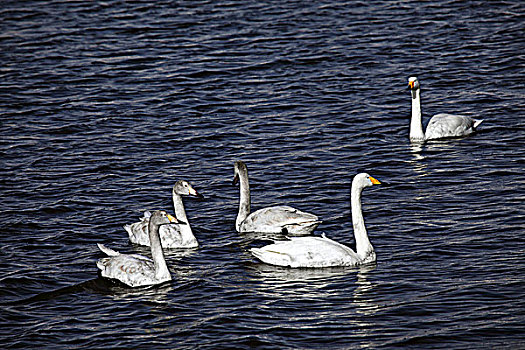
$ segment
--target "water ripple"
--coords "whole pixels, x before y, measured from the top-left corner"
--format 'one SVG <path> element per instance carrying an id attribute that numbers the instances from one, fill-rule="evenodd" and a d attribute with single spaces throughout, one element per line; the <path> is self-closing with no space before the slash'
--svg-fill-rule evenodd
<path id="1" fill-rule="evenodd" d="M 523 201 L 525 197 L 522 153 L 525 131 L 523 115 L 523 4 L 515 1 L 486 2 L 449 0 L 438 2 L 296 2 L 167 1 L 6 3 L 0 10 L 0 125 L 2 244 L 0 248 L 1 341 L 5 348 L 51 347 L 56 348 L 324 348 L 391 347 L 414 348 L 523 348 L 524 272 Z M 248 163 L 253 208 L 287 203 L 323 218 L 319 231 L 354 248 L 349 199 L 351 178 L 364 170 L 388 185 L 363 193 L 364 218 L 378 257 L 377 265 L 358 268 L 295 270 L 269 266 L 254 260 L 246 249 L 276 238 L 237 234 L 234 229 L 239 192 L 231 183 L 235 159 Z M 189 251 L 173 250 L 165 253 L 174 281 L 159 286 L 135 291 L 98 277 L 95 261 L 102 256 L 95 243 L 104 243 L 120 251 L 148 254 L 148 249 L 130 244 L 121 225 L 136 220 L 145 209 L 172 209 L 170 190 L 177 178 L 189 180 L 207 199 L 185 201 L 188 215 L 201 246 Z M 409 145 L 410 100 L 405 80 L 414 74 L 421 78 L 423 119 L 443 111 L 485 119 L 478 133 L 465 138 Z"/>

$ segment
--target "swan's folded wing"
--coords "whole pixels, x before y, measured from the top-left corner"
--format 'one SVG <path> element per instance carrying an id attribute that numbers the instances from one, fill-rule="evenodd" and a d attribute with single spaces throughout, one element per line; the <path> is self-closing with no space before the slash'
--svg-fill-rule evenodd
<path id="1" fill-rule="evenodd" d="M 116 279 L 132 287 L 143 285 L 153 284 L 156 282 L 151 278 L 155 276 L 155 271 L 153 262 L 149 259 L 140 255 L 135 254 L 131 255 L 124 255 L 120 255 L 99 259 L 97 262 L 97 266 L 101 271 L 101 275 L 107 278 Z"/>
<path id="2" fill-rule="evenodd" d="M 242 225 L 244 231 L 261 232 L 278 232 L 287 226 L 300 225 L 313 225 L 317 226 L 320 222 L 318 217 L 315 215 L 301 211 L 292 207 L 286 206 L 275 206 L 260 209 L 250 214 L 245 220 Z"/>
<path id="3" fill-rule="evenodd" d="M 141 221 L 131 224 L 125 225 L 124 228 L 128 234 L 129 238 L 132 243 L 149 246 L 149 235 L 148 231 L 149 217 L 149 212 L 145 212 L 145 215 L 139 220 Z"/>
<path id="4" fill-rule="evenodd" d="M 181 231 L 180 226 L 176 225 L 165 225 L 161 226 L 159 231 L 162 245 L 163 248 L 177 248 L 186 247 L 183 238 Z"/>
<path id="5" fill-rule="evenodd" d="M 318 267 L 341 266 L 346 266 L 355 264 L 358 260 L 357 256 L 350 248 L 324 237 L 293 237 L 288 241 L 279 241 L 261 248 L 253 248 L 250 250 L 253 255 L 262 261 L 269 264 L 281 266 L 300 267 Z"/>
<path id="6" fill-rule="evenodd" d="M 474 130 L 475 120 L 467 116 L 447 114 L 443 113 L 442 114 L 438 114 L 432 117 L 428 124 L 425 134 L 425 139 L 431 139 L 447 137 L 454 137 L 466 135 L 472 133 Z"/>
<path id="7" fill-rule="evenodd" d="M 159 231 L 161 242 L 163 248 L 190 248 L 197 247 L 198 243 L 195 238 L 188 240 L 183 238 L 181 231 L 180 226 L 176 225 L 162 225 Z M 132 224 L 125 225 L 124 229 L 128 232 L 129 238 L 132 243 L 146 246 L 150 246 L 149 231 L 149 217 L 152 215 L 146 211 L 140 221 Z"/>

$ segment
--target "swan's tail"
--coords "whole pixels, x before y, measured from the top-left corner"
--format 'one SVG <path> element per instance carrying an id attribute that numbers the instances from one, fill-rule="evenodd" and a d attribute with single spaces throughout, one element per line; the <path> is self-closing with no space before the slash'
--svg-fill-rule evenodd
<path id="1" fill-rule="evenodd" d="M 254 256 L 261 260 L 263 260 L 262 257 L 263 259 L 264 254 L 262 250 L 258 248 L 252 248 L 248 250 L 254 255 L 252 256 Z"/>
<path id="2" fill-rule="evenodd" d="M 132 229 L 132 225 L 131 224 L 127 224 L 123 226 L 123 227 L 130 237 L 133 235 Z"/>
<path id="3" fill-rule="evenodd" d="M 102 244 L 97 243 L 97 245 L 101 251 L 108 255 L 109 256 L 116 256 L 120 255 L 120 253 L 109 248 L 108 248 Z"/>
<path id="4" fill-rule="evenodd" d="M 478 127 L 483 121 L 484 120 L 480 120 L 474 119 L 473 129 L 474 127 L 474 129 Z"/>
<path id="5" fill-rule="evenodd" d="M 259 259 L 260 261 L 271 264 L 274 259 L 272 259 L 272 255 L 277 255 L 278 257 L 278 253 L 270 251 L 271 252 L 266 251 L 261 248 L 253 248 L 249 249 L 253 256 Z"/>
<path id="6" fill-rule="evenodd" d="M 257 248 L 253 248 L 249 249 L 253 256 L 257 258 L 261 261 L 268 264 L 282 266 L 292 266 L 292 258 L 288 254 L 277 251 L 274 251 L 267 247 Z"/>

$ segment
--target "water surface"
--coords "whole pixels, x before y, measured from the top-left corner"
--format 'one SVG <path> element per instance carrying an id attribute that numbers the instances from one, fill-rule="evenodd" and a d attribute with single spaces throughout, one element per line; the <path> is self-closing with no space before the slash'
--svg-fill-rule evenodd
<path id="1" fill-rule="evenodd" d="M 290 348 L 519 348 L 525 346 L 524 177 L 524 5 L 517 1 L 418 1 L 386 2 L 275 1 L 264 3 L 249 1 L 6 2 L 0 11 L 1 244 L 0 248 L 1 342 L 5 348 Z M 283 203 L 320 215 L 324 222 L 317 231 L 354 248 L 350 214 L 350 185 L 353 176 L 363 170 L 389 185 L 365 190 L 363 197 L 364 218 L 378 259 L 375 265 L 358 268 L 290 269 L 265 265 L 252 258 L 246 249 L 268 242 L 258 236 L 236 234 L 234 227 L 239 191 L 231 185 L 234 160 L 243 159 L 249 167 L 253 209 Z M 161 286 L 132 290 L 98 278 L 95 261 L 102 257 L 97 241 L 122 252 L 149 254 L 147 248 L 130 245 L 122 225 L 135 221 L 144 209 L 171 208 L 170 188 L 177 179 L 189 180 L 207 199 L 185 201 L 188 217 L 201 246 L 197 249 L 165 253 L 174 280 Z M 406 79 L 414 74 L 420 78 L 424 119 L 442 111 L 485 119 L 478 133 L 466 138 L 411 145 L 407 139 L 411 102 Z"/>

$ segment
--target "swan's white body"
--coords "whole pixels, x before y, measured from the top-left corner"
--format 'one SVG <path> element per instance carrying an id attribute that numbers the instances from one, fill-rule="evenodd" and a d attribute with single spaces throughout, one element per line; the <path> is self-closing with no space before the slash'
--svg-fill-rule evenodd
<path id="1" fill-rule="evenodd" d="M 199 244 L 193 233 L 187 218 L 181 195 L 195 196 L 200 197 L 196 190 L 186 181 L 178 180 L 173 187 L 172 194 L 175 213 L 176 218 L 186 223 L 186 225 L 163 225 L 160 229 L 160 234 L 161 244 L 163 248 L 197 248 Z M 132 224 L 125 225 L 124 228 L 128 233 L 131 242 L 139 245 L 150 246 L 148 227 L 150 212 L 146 211 L 140 221 Z"/>
<path id="2" fill-rule="evenodd" d="M 108 248 L 101 244 L 97 244 L 101 251 L 110 256 L 97 260 L 97 266 L 100 270 L 103 277 L 117 280 L 131 287 L 135 287 L 159 284 L 171 280 L 171 276 L 167 267 L 161 245 L 159 234 L 159 228 L 164 224 L 168 224 L 171 222 L 178 222 L 175 218 L 163 211 L 155 211 L 151 216 L 149 222 L 149 233 L 151 244 L 152 259 L 136 254 L 129 255 L 120 253 Z"/>
<path id="3" fill-rule="evenodd" d="M 307 235 L 312 233 L 321 222 L 317 216 L 288 206 L 275 206 L 263 208 L 251 213 L 250 212 L 250 193 L 247 168 L 243 161 L 236 161 L 234 168 L 234 182 L 240 182 L 240 198 L 239 209 L 236 221 L 236 230 L 239 232 L 281 233 L 286 233 L 292 235 Z"/>
<path id="4" fill-rule="evenodd" d="M 447 114 L 443 113 L 434 115 L 430 120 L 425 131 L 423 131 L 420 96 L 420 85 L 417 77 L 410 77 L 408 85 L 411 90 L 412 100 L 412 114 L 410 126 L 410 141 L 421 141 L 452 137 L 459 137 L 468 135 L 474 132 L 477 127 L 484 120 L 478 120 L 467 116 Z"/>
<path id="5" fill-rule="evenodd" d="M 364 188 L 380 182 L 364 172 L 355 176 L 352 183 L 351 196 L 352 216 L 353 226 L 356 243 L 356 253 L 350 248 L 328 238 L 324 235 L 321 237 L 292 237 L 286 241 L 277 241 L 272 244 L 259 248 L 254 248 L 250 249 L 251 253 L 256 257 L 262 261 L 269 264 L 281 266 L 287 266 L 295 268 L 306 267 L 314 268 L 342 266 L 355 266 L 376 261 L 376 254 L 368 238 L 361 207 L 361 193 Z"/>

